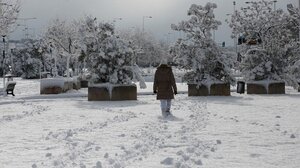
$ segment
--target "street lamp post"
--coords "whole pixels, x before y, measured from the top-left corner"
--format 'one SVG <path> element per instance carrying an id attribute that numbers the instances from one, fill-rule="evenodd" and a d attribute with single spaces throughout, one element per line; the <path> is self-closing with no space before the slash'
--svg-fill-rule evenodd
<path id="1" fill-rule="evenodd" d="M 25 25 L 21 25 L 25 27 L 24 29 L 25 33 L 25 39 L 28 39 L 29 35 L 29 29 L 27 23 L 28 20 L 33 20 L 38 18 L 35 17 L 31 17 L 33 18 L 19 18 L 16 20 L 23 20 L 24 24 Z"/>
<path id="2" fill-rule="evenodd" d="M 152 18 L 152 16 L 143 16 L 142 22 L 143 20 L 142 25 L 142 32 L 144 35 L 144 22 L 145 18 Z"/>
<path id="3" fill-rule="evenodd" d="M 169 41 L 171 41 L 171 37 L 170 37 L 172 33 L 168 32 L 170 33 L 164 34 L 166 38 L 166 41 L 168 45 L 172 42 Z"/>
<path id="4" fill-rule="evenodd" d="M 57 73 L 57 59 L 55 54 L 54 52 L 55 57 L 54 55 L 54 70 L 53 68 L 52 73 L 55 73 L 53 74 L 55 78 L 56 77 L 58 76 Z M 53 57 L 53 46 L 51 41 L 50 43 L 50 53 L 52 59 Z"/>
<path id="5" fill-rule="evenodd" d="M 234 8 L 234 14 L 236 10 L 236 1 L 233 1 L 233 8 L 234 6 L 233 10 Z"/>
<path id="6" fill-rule="evenodd" d="M 113 22 L 116 22 L 118 20 L 122 20 L 122 18 L 115 18 L 114 17 Z"/>
<path id="7" fill-rule="evenodd" d="M 144 24 L 145 18 L 152 18 L 152 16 L 143 16 L 142 19 L 142 40 L 144 40 Z M 142 45 L 140 41 L 139 44 L 140 42 L 139 46 L 141 51 L 142 51 Z M 137 55 L 136 63 L 138 64 L 139 59 L 138 56 L 140 55 Z M 140 52 L 138 53 L 142 53 L 144 52 Z"/>
<path id="8" fill-rule="evenodd" d="M 237 56 L 238 54 L 237 41 L 237 37 L 238 39 L 237 34 L 235 31 L 234 38 L 234 43 Z M 233 12 L 235 16 L 236 14 L 236 1 L 233 1 L 233 9 L 234 11 Z"/>
<path id="9" fill-rule="evenodd" d="M 6 43 L 5 39 L 6 35 L 2 35 L 3 43 L 3 53 L 2 66 L 3 80 L 3 88 L 5 88 L 5 69 L 4 65 L 5 63 L 4 64 L 5 57 L 6 51 L 5 53 L 6 47 L 5 41 Z"/>
<path id="10" fill-rule="evenodd" d="M 113 24 L 115 28 L 115 22 L 116 24 L 117 20 L 122 20 L 122 18 L 114 18 L 113 20 Z"/>
<path id="11" fill-rule="evenodd" d="M 274 12 L 276 10 L 276 6 L 277 0 L 275 0 L 271 1 L 274 3 Z"/>
<path id="12" fill-rule="evenodd" d="M 24 24 L 19 24 L 15 25 L 18 27 L 22 26 L 25 28 L 21 30 L 25 31 L 24 32 L 24 34 L 23 34 L 25 39 L 27 39 L 27 38 L 29 34 L 26 33 L 27 29 L 28 31 L 28 26 Z"/>

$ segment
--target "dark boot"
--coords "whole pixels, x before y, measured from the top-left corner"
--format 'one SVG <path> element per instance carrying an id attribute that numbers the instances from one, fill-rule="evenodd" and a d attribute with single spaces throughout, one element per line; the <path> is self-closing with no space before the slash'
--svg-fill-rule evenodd
<path id="1" fill-rule="evenodd" d="M 166 113 L 165 111 L 166 117 L 171 115 L 170 111 L 166 111 Z"/>

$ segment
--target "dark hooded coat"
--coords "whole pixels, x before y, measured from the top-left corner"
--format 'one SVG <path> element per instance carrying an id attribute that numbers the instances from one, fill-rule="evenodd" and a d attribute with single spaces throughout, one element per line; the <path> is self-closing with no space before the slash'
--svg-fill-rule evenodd
<path id="1" fill-rule="evenodd" d="M 173 72 L 172 71 L 171 67 L 165 64 L 161 64 L 157 69 L 155 73 L 154 79 L 153 90 L 153 91 L 157 92 L 157 100 L 166 99 L 174 99 L 174 93 L 177 93 L 177 89 Z"/>

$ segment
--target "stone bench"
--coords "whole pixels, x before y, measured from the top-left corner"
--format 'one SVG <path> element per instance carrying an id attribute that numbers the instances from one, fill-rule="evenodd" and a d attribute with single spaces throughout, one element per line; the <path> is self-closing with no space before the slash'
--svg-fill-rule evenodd
<path id="1" fill-rule="evenodd" d="M 188 84 L 188 96 L 230 96 L 230 84 L 226 83 L 215 83 L 210 85 L 210 90 L 206 85 L 202 85 L 198 87 L 197 88 L 197 84 Z"/>

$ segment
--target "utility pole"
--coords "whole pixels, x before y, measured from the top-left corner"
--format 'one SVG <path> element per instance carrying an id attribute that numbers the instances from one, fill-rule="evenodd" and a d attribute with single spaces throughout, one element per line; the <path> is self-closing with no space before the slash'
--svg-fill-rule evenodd
<path id="1" fill-rule="evenodd" d="M 277 0 L 273 0 L 274 6 L 274 11 L 276 11 L 276 6 Z"/>
<path id="2" fill-rule="evenodd" d="M 144 35 L 144 22 L 145 18 L 152 18 L 152 16 L 143 16 L 143 18 L 142 22 L 143 20 L 142 25 L 142 32 Z"/>
<path id="3" fill-rule="evenodd" d="M 116 20 L 120 20 L 121 22 L 122 18 L 114 18 L 113 20 L 113 24 L 115 27 L 115 23 L 118 21 Z"/>
<path id="4" fill-rule="evenodd" d="M 3 43 L 3 53 L 2 66 L 3 80 L 3 88 L 5 88 L 5 66 L 4 68 L 5 62 L 4 63 L 6 52 L 6 50 L 5 52 L 6 48 L 6 44 L 4 43 L 6 43 L 5 39 L 6 35 L 2 35 Z"/>
<path id="5" fill-rule="evenodd" d="M 142 19 L 142 38 L 140 42 L 139 41 L 140 44 L 139 45 L 141 53 L 140 51 L 139 53 L 136 58 L 137 58 L 136 61 L 137 65 L 138 64 L 139 58 L 139 54 L 145 53 L 141 50 L 143 50 L 143 44 L 141 44 L 141 41 L 144 41 L 144 37 L 145 39 L 144 34 L 144 26 L 145 18 L 152 18 L 152 16 L 143 16 Z"/>
<path id="6" fill-rule="evenodd" d="M 237 41 L 237 37 L 238 39 L 237 34 L 235 31 L 235 33 L 234 37 L 235 35 L 234 40 L 235 49 L 237 56 L 238 54 Z M 236 15 L 236 1 L 233 1 L 233 11 L 234 9 L 233 14 Z"/>

